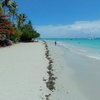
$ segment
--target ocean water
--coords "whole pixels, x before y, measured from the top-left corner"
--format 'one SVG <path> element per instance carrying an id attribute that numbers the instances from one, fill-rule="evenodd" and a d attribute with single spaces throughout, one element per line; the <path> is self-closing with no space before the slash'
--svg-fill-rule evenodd
<path id="1" fill-rule="evenodd" d="M 52 42 L 56 41 L 57 43 L 57 45 L 61 46 L 66 49 L 68 49 L 73 52 L 79 54 L 92 58 L 99 60 L 100 60 L 100 39 L 73 39 L 59 38 L 46 38 L 42 40 L 52 41 Z"/>

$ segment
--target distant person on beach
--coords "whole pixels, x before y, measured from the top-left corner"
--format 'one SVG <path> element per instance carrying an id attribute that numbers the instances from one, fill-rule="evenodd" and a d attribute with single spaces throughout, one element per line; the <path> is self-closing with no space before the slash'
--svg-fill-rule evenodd
<path id="1" fill-rule="evenodd" d="M 55 40 L 55 47 L 57 43 Z"/>

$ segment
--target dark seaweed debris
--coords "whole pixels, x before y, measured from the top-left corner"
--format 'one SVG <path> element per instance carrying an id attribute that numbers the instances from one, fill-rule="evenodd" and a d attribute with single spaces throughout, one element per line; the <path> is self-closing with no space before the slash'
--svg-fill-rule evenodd
<path id="1" fill-rule="evenodd" d="M 47 72 L 49 76 L 47 80 L 45 79 L 42 80 L 46 81 L 46 85 L 49 90 L 53 92 L 54 89 L 55 91 L 55 80 L 57 79 L 54 75 L 53 70 L 54 72 L 53 65 L 53 60 L 51 59 L 48 47 L 47 43 L 44 41 L 43 42 L 45 46 L 46 51 L 45 54 L 46 57 L 49 62 L 48 66 L 47 67 L 48 71 Z M 46 99 L 47 100 L 49 100 L 49 98 L 51 94 L 47 95 L 45 95 Z"/>

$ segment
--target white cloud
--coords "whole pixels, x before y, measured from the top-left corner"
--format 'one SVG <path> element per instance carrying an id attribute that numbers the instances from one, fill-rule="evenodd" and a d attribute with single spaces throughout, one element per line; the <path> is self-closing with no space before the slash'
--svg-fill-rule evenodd
<path id="1" fill-rule="evenodd" d="M 72 24 L 66 25 L 48 25 L 40 26 L 36 26 L 37 31 L 40 33 L 41 33 L 41 37 L 100 37 L 100 20 L 96 20 L 98 21 L 78 21 Z"/>

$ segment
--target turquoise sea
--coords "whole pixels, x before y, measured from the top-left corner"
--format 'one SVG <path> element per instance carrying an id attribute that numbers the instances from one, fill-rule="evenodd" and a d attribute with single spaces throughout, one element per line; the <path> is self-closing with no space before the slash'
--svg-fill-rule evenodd
<path id="1" fill-rule="evenodd" d="M 66 49 L 68 49 L 76 53 L 81 54 L 85 56 L 86 56 L 100 60 L 100 39 L 99 38 L 97 39 L 70 39 L 66 38 L 68 39 L 64 38 L 44 38 L 41 40 L 45 40 L 53 42 L 55 41 L 58 43 L 56 44 Z"/>

